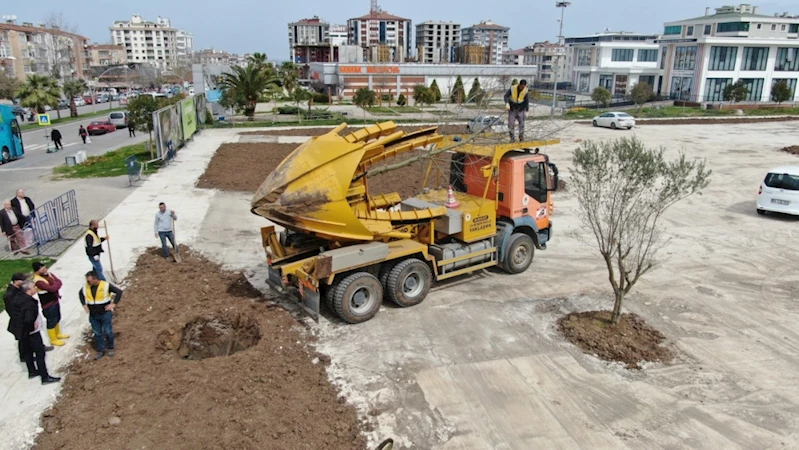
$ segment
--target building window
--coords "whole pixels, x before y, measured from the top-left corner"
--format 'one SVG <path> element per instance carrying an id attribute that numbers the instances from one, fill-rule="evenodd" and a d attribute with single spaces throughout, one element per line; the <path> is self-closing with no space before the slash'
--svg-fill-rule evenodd
<path id="1" fill-rule="evenodd" d="M 799 24 L 790 24 L 789 29 L 789 33 L 799 33 Z"/>
<path id="2" fill-rule="evenodd" d="M 776 29 L 776 24 L 772 24 L 771 27 L 771 31 L 775 31 Z"/>
<path id="3" fill-rule="evenodd" d="M 711 35 L 712 29 L 712 25 L 705 25 L 704 28 L 704 35 L 706 36 Z"/>
<path id="4" fill-rule="evenodd" d="M 634 49 L 612 49 L 612 61 L 620 62 L 629 62 L 633 61 Z"/>
<path id="5" fill-rule="evenodd" d="M 748 32 L 749 30 L 750 23 L 746 22 L 729 22 L 725 23 L 719 23 L 717 27 L 717 32 L 721 33 L 732 32 Z"/>
<path id="6" fill-rule="evenodd" d="M 696 54 L 696 46 L 679 46 L 675 48 L 674 70 L 695 70 Z"/>
<path id="7" fill-rule="evenodd" d="M 623 95 L 627 93 L 628 77 L 627 75 L 616 75 L 615 82 L 615 87 L 614 94 L 619 95 Z"/>
<path id="8" fill-rule="evenodd" d="M 682 27 L 680 26 L 666 26 L 664 30 L 664 34 L 667 35 L 678 35 L 682 33 Z"/>
<path id="9" fill-rule="evenodd" d="M 746 101 L 761 101 L 763 92 L 764 83 L 764 79 L 761 78 L 757 79 L 747 79 L 743 78 L 739 80 L 742 81 L 747 88 L 749 92 L 747 96 Z"/>
<path id="10" fill-rule="evenodd" d="M 734 70 L 737 56 L 737 47 L 728 47 L 712 46 L 710 54 L 709 70 L 714 71 L 730 71 Z"/>
<path id="11" fill-rule="evenodd" d="M 760 30 L 762 28 L 762 24 L 758 23 L 756 27 L 757 30 Z"/>
<path id="12" fill-rule="evenodd" d="M 638 62 L 657 62 L 658 53 L 658 49 L 638 49 Z"/>
<path id="13" fill-rule="evenodd" d="M 797 79 L 776 79 L 776 78 L 772 80 L 772 87 L 779 82 L 785 82 L 788 86 L 792 93 L 791 101 L 796 95 Z"/>
<path id="14" fill-rule="evenodd" d="M 612 92 L 613 86 L 612 87 L 614 76 L 612 75 L 600 75 L 599 86 L 604 88 Z"/>
<path id="15" fill-rule="evenodd" d="M 785 31 L 786 29 L 786 25 L 784 24 L 782 24 L 780 29 L 781 31 Z"/>
<path id="16" fill-rule="evenodd" d="M 577 49 L 577 66 L 591 66 L 591 49 Z"/>
<path id="17" fill-rule="evenodd" d="M 743 60 L 741 70 L 748 71 L 762 71 L 766 70 L 769 51 L 769 47 L 744 47 Z"/>
<path id="18" fill-rule="evenodd" d="M 660 68 L 661 70 L 665 69 L 666 59 L 666 58 L 668 51 L 668 47 L 664 45 L 661 49 L 661 54 L 660 59 L 661 63 L 660 64 Z"/>
<path id="19" fill-rule="evenodd" d="M 693 77 L 673 77 L 672 80 L 670 94 L 670 98 L 674 99 L 687 100 L 691 100 L 692 98 L 691 93 L 692 89 Z"/>
<path id="20" fill-rule="evenodd" d="M 777 57 L 775 63 L 775 70 L 780 71 L 799 71 L 799 48 L 779 48 L 777 52 Z"/>
<path id="21" fill-rule="evenodd" d="M 686 35 L 689 36 L 693 36 L 694 32 L 694 26 L 688 26 L 687 28 Z"/>
<path id="22" fill-rule="evenodd" d="M 732 84 L 732 78 L 708 78 L 706 81 L 706 85 L 704 99 L 707 101 L 724 101 L 723 92 L 727 85 Z"/>

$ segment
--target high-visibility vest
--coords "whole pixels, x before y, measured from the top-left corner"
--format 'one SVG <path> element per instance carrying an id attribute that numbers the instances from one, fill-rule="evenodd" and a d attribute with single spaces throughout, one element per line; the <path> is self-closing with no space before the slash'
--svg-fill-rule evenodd
<path id="1" fill-rule="evenodd" d="M 98 235 L 91 229 L 89 229 L 86 234 L 92 237 L 92 242 L 91 247 L 100 247 L 102 244 L 102 242 Z M 86 245 L 87 249 L 89 246 L 87 243 Z"/>
<path id="2" fill-rule="evenodd" d="M 109 303 L 111 300 L 110 292 L 108 283 L 104 281 L 100 281 L 96 289 L 96 293 L 92 295 L 92 287 L 90 284 L 86 283 L 83 288 L 83 294 L 87 305 L 100 305 Z"/>
<path id="3" fill-rule="evenodd" d="M 46 284 L 50 284 L 50 280 L 44 277 L 37 273 L 36 273 L 33 278 L 34 285 L 40 281 L 44 281 Z M 47 291 L 39 288 L 37 287 L 37 294 L 43 294 L 47 293 Z"/>
<path id="4" fill-rule="evenodd" d="M 513 85 L 510 89 L 511 93 L 510 98 L 511 102 L 516 103 L 523 103 L 526 96 L 528 92 L 526 85 L 520 92 L 518 89 L 520 85 Z"/>
<path id="5" fill-rule="evenodd" d="M 55 303 L 58 302 L 59 298 L 57 293 L 52 293 L 42 289 L 36 286 L 38 295 L 41 305 L 45 309 Z M 46 284 L 50 284 L 51 280 L 37 273 L 36 273 L 33 278 L 34 283 L 41 281 L 45 282 Z"/>

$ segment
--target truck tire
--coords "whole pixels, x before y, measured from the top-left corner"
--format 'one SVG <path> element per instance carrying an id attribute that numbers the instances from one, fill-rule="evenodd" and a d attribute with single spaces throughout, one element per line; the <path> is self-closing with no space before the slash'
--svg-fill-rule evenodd
<path id="1" fill-rule="evenodd" d="M 344 278 L 336 288 L 333 297 L 333 306 L 338 316 L 343 320 L 351 324 L 361 323 L 369 320 L 377 314 L 382 302 L 383 290 L 377 277 L 367 272 L 356 272 Z"/>
<path id="2" fill-rule="evenodd" d="M 517 274 L 525 271 L 531 264 L 533 260 L 535 247 L 534 243 L 531 237 L 523 233 L 515 233 L 510 236 L 507 246 L 507 249 L 503 263 L 503 269 L 510 274 Z"/>
<path id="3" fill-rule="evenodd" d="M 10 152 L 8 148 L 4 146 L 1 153 L 0 154 L 0 163 L 4 164 L 9 162 L 10 158 Z"/>
<path id="4" fill-rule="evenodd" d="M 330 285 L 325 289 L 324 296 L 324 301 L 325 305 L 330 312 L 335 313 L 334 301 L 335 291 L 338 286 L 338 282 Z"/>
<path id="5" fill-rule="evenodd" d="M 388 297 L 388 291 L 387 286 L 388 278 L 392 270 L 400 261 L 395 260 L 384 263 L 381 267 L 379 273 L 378 279 L 384 291 L 384 296 Z"/>
<path id="6" fill-rule="evenodd" d="M 416 305 L 420 303 L 424 300 L 430 289 L 432 284 L 432 274 L 427 264 L 420 260 L 415 258 L 410 258 L 399 263 L 390 271 L 386 285 L 386 291 L 389 298 L 395 303 L 401 307 L 408 307 Z"/>

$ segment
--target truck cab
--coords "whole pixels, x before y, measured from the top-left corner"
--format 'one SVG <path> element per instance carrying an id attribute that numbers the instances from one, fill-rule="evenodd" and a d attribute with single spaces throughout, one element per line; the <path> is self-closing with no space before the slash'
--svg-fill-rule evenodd
<path id="1" fill-rule="evenodd" d="M 24 153 L 21 128 L 17 119 L 13 112 L 13 107 L 6 105 L 0 105 L 0 161 L 4 164 L 12 160 L 22 157 Z"/>

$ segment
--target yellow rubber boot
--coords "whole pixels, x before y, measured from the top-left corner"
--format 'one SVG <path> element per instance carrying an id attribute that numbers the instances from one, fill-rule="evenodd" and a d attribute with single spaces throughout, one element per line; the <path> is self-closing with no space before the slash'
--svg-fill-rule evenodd
<path id="1" fill-rule="evenodd" d="M 55 328 L 56 336 L 59 339 L 66 339 L 70 337 L 70 336 L 61 332 L 60 324 L 61 323 L 57 324 Z"/>
<path id="2" fill-rule="evenodd" d="M 56 346 L 61 346 L 65 345 L 63 341 L 59 340 L 56 333 L 56 329 L 55 328 L 53 329 L 49 329 L 47 330 L 49 338 L 50 338 L 51 345 Z"/>

